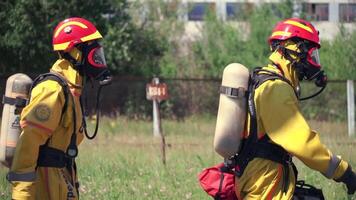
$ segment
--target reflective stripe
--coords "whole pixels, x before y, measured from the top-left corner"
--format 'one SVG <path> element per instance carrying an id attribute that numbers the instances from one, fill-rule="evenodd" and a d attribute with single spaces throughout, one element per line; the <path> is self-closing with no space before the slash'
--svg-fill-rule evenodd
<path id="1" fill-rule="evenodd" d="M 62 24 L 59 28 L 58 27 L 54 35 L 54 38 L 56 38 L 62 30 L 63 29 L 66 27 L 71 25 L 78 26 L 84 29 L 89 28 L 86 25 L 80 22 L 72 21 Z"/>
<path id="2" fill-rule="evenodd" d="M 273 199 L 275 192 L 282 178 L 282 176 L 289 176 L 289 174 L 285 175 L 284 173 L 283 175 L 283 168 L 284 166 L 280 164 L 278 166 L 277 179 L 276 177 L 275 182 L 271 189 L 267 195 L 266 199 L 271 200 Z M 287 183 L 282 183 L 285 184 Z"/>
<path id="3" fill-rule="evenodd" d="M 284 23 L 293 25 L 303 29 L 311 33 L 313 33 L 312 29 L 309 27 L 299 22 L 291 20 L 288 20 L 284 22 Z"/>
<path id="4" fill-rule="evenodd" d="M 63 42 L 65 43 L 55 44 L 54 43 L 53 48 L 55 51 L 59 50 L 63 50 L 67 48 L 69 46 L 70 42 Z"/>
<path id="5" fill-rule="evenodd" d="M 37 123 L 34 123 L 30 121 L 22 121 L 21 120 L 20 125 L 23 130 L 26 126 L 30 126 L 38 128 L 44 131 L 49 135 L 51 135 L 53 131 L 53 130 L 43 126 Z"/>
<path id="6" fill-rule="evenodd" d="M 51 200 L 51 196 L 49 184 L 48 172 L 48 168 L 46 166 L 44 169 L 45 174 L 45 178 L 46 188 L 49 200 Z"/>
<path id="7" fill-rule="evenodd" d="M 276 31 L 274 32 L 273 32 L 271 37 L 278 36 L 284 36 L 289 37 L 291 34 L 291 32 L 281 31 Z"/>
<path id="8" fill-rule="evenodd" d="M 7 180 L 10 181 L 17 181 L 30 182 L 34 182 L 36 178 L 36 172 L 34 171 L 35 172 L 21 173 L 9 172 L 7 175 Z"/>
<path id="9" fill-rule="evenodd" d="M 87 36 L 81 38 L 81 41 L 84 42 L 97 39 L 101 39 L 102 37 L 102 35 L 97 31 L 95 32 L 94 33 Z"/>
<path id="10" fill-rule="evenodd" d="M 330 160 L 329 162 L 329 166 L 327 170 L 324 175 L 326 177 L 330 179 L 333 175 L 338 167 L 341 161 L 341 159 L 334 155 L 333 155 Z"/>

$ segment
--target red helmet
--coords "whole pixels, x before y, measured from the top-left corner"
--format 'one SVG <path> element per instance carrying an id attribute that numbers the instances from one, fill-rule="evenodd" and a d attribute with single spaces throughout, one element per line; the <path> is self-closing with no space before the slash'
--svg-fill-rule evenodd
<path id="1" fill-rule="evenodd" d="M 102 36 L 93 24 L 87 20 L 82 18 L 75 17 L 73 18 L 69 18 L 64 20 L 58 24 L 54 31 L 53 38 L 52 42 L 54 51 L 69 51 L 77 44 L 85 42 L 102 38 Z"/>
<path id="2" fill-rule="evenodd" d="M 277 24 L 273 30 L 271 35 L 268 40 L 268 41 L 270 45 L 273 40 L 285 40 L 293 38 L 300 38 L 315 43 L 320 49 L 319 33 L 310 22 L 297 18 L 291 18 L 282 21 L 278 23 Z"/>

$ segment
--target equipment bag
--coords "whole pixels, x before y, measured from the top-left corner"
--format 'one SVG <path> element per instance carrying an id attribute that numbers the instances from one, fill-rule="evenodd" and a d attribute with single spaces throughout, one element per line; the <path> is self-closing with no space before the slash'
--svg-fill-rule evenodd
<path id="1" fill-rule="evenodd" d="M 292 200 L 324 200 L 324 196 L 322 190 L 314 187 L 314 186 L 307 184 L 302 180 L 298 181 L 297 180 L 295 191 Z"/>
<path id="2" fill-rule="evenodd" d="M 204 169 L 198 176 L 200 184 L 204 191 L 205 191 L 216 200 L 237 200 L 237 196 L 236 196 L 234 187 L 235 181 L 235 175 L 233 171 L 227 167 L 226 167 L 224 163 L 221 163 L 217 165 L 209 168 Z"/>
<path id="3" fill-rule="evenodd" d="M 235 190 L 235 175 L 234 171 L 226 167 L 224 163 L 221 163 L 217 165 L 209 168 L 204 169 L 198 176 L 200 184 L 204 191 L 206 192 L 216 200 L 238 200 Z M 298 180 L 296 185 L 292 200 L 325 200 L 322 190 L 304 182 L 304 180 Z"/>

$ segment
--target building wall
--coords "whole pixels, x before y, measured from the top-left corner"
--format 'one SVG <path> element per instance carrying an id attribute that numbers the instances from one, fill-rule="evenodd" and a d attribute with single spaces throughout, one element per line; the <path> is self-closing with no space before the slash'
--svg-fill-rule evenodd
<path id="1" fill-rule="evenodd" d="M 343 26 L 349 31 L 356 31 L 356 0 L 303 0 L 305 1 L 295 0 L 294 9 L 295 11 L 293 15 L 298 16 L 302 9 L 307 10 L 312 22 L 320 32 L 320 38 L 330 40 L 338 34 L 342 19 L 340 19 L 340 5 L 348 4 L 354 7 L 350 9 L 352 17 L 351 18 L 351 22 L 342 22 Z M 216 14 L 223 20 L 227 20 L 228 16 L 226 6 L 230 3 L 250 3 L 255 6 L 264 3 L 277 3 L 281 0 L 182 0 L 182 4 L 181 9 L 186 10 L 181 17 L 182 20 L 186 21 L 185 25 L 186 31 L 186 38 L 193 39 L 200 36 L 200 32 L 203 22 L 202 20 L 196 19 L 197 15 L 191 15 L 188 10 L 193 8 L 191 7 L 195 5 L 205 3 L 213 6 L 216 11 Z M 237 26 L 244 25 L 244 22 L 239 21 L 231 22 Z M 202 10 L 197 9 L 197 13 Z"/>

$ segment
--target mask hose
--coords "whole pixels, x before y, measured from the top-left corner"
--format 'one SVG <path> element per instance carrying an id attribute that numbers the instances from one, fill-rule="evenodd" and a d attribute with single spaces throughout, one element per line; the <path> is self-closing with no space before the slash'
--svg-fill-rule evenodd
<path id="1" fill-rule="evenodd" d="M 98 76 L 100 77 L 95 80 L 99 81 L 99 87 L 97 93 L 96 104 L 95 108 L 96 118 L 96 124 L 95 129 L 93 134 L 89 135 L 87 129 L 85 117 L 87 115 L 86 112 L 83 115 L 83 127 L 85 135 L 89 140 L 91 140 L 95 138 L 97 134 L 99 125 L 100 111 L 100 99 L 101 91 L 102 87 L 107 85 L 111 84 L 112 80 L 112 76 L 111 76 L 109 71 L 107 70 Z M 87 109 L 87 103 L 85 100 L 85 106 L 84 105 L 83 107 L 82 98 L 80 98 L 81 102 L 82 110 L 83 112 L 86 111 Z M 86 100 L 87 95 L 84 96 L 86 96 L 85 98 Z M 84 106 L 85 108 L 85 110 L 84 111 Z"/>
<path id="2" fill-rule="evenodd" d="M 85 135 L 89 140 L 91 140 L 95 138 L 97 134 L 99 125 L 100 111 L 100 98 L 101 90 L 103 85 L 100 85 L 98 89 L 96 101 L 95 111 L 96 113 L 96 124 L 95 129 L 93 134 L 89 135 L 87 129 L 86 125 L 85 114 L 83 114 L 83 127 Z M 83 102 L 82 105 L 82 110 L 84 110 Z M 86 105 L 85 106 L 86 108 Z"/>
<path id="3" fill-rule="evenodd" d="M 302 101 L 310 99 L 320 94 L 326 87 L 326 86 L 327 85 L 323 86 L 320 90 L 313 94 L 309 96 L 297 99 L 300 101 Z"/>
<path id="4" fill-rule="evenodd" d="M 301 98 L 298 99 L 301 101 L 303 101 L 314 97 L 318 95 L 326 88 L 327 84 L 327 75 L 324 74 L 324 71 L 320 71 L 320 72 L 310 78 L 309 80 L 315 79 L 315 84 L 317 87 L 321 87 L 321 89 L 315 93 L 309 96 Z"/>

